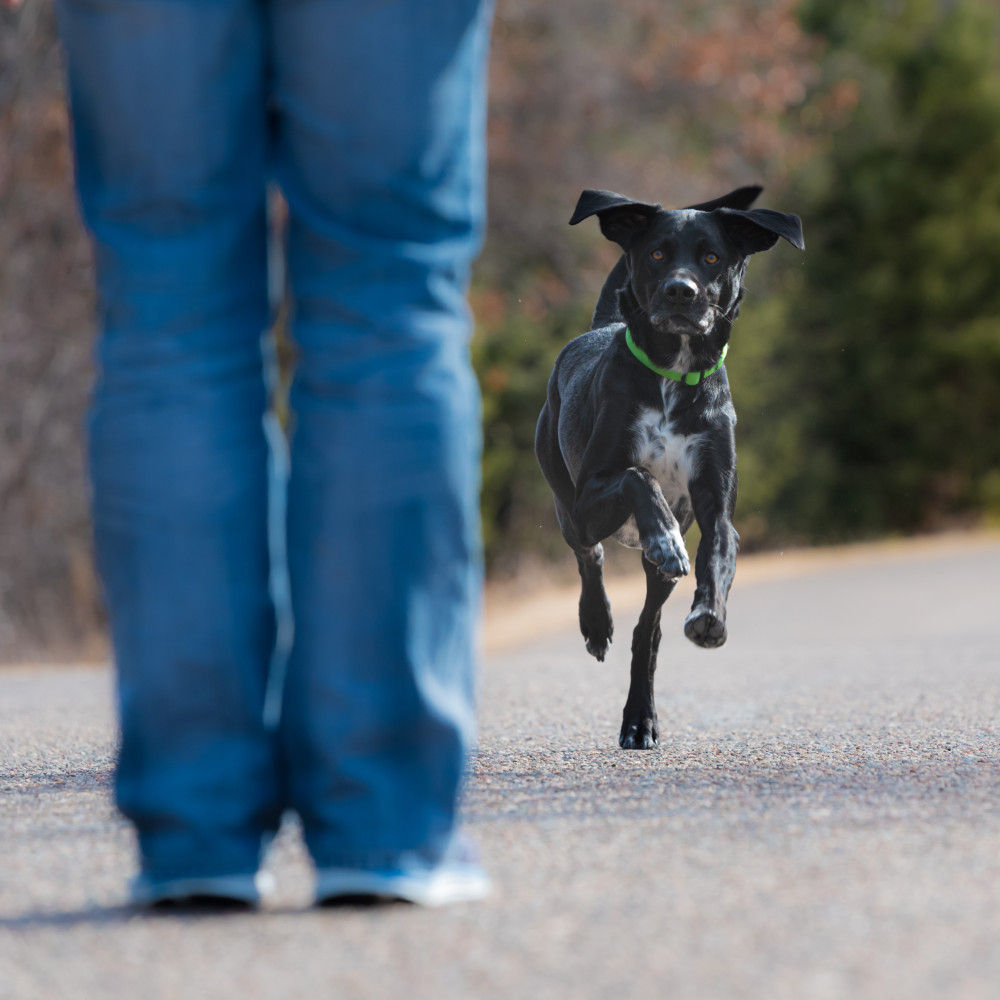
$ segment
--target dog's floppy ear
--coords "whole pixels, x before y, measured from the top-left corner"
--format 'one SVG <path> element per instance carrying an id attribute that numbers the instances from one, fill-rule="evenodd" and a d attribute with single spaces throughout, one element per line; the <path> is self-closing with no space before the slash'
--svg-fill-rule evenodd
<path id="1" fill-rule="evenodd" d="M 800 217 L 767 209 L 739 210 L 724 207 L 715 211 L 727 233 L 741 251 L 747 255 L 769 249 L 774 246 L 780 236 L 800 250 L 805 250 Z"/>
<path id="2" fill-rule="evenodd" d="M 743 210 L 749 209 L 763 191 L 762 185 L 751 185 L 738 188 L 718 198 L 703 203 L 687 206 L 687 210 L 696 210 L 710 212 L 720 208 L 729 208 Z"/>
<path id="3" fill-rule="evenodd" d="M 638 202 L 622 195 L 604 190 L 587 189 L 581 195 L 569 224 L 574 225 L 593 215 L 598 215 L 602 234 L 608 239 L 619 244 L 626 251 L 638 234 L 643 231 L 655 214 L 661 210 L 660 205 Z"/>

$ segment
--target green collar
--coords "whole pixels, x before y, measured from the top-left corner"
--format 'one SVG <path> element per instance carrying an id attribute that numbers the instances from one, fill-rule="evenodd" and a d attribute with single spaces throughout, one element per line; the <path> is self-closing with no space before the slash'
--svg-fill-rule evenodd
<path id="1" fill-rule="evenodd" d="M 725 359 L 728 349 L 728 344 L 724 345 L 718 362 L 713 366 L 705 370 L 684 372 L 663 368 L 653 363 L 643 349 L 637 345 L 632 337 L 630 330 L 626 328 L 625 338 L 628 348 L 638 361 L 657 374 L 666 378 L 692 386 L 696 386 L 705 379 L 720 369 Z"/>

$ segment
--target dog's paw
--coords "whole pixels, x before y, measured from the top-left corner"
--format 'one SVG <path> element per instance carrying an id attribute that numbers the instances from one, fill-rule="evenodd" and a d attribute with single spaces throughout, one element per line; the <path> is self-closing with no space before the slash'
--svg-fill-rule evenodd
<path id="1" fill-rule="evenodd" d="M 622 749 L 631 750 L 646 750 L 655 748 L 658 744 L 658 728 L 655 716 L 626 716 L 623 722 L 619 738 L 619 744 Z"/>
<path id="2" fill-rule="evenodd" d="M 586 643 L 586 650 L 599 661 L 603 662 L 612 641 L 613 631 L 613 624 L 610 605 L 603 593 L 601 596 L 585 602 L 582 598 L 579 611 L 580 629 Z"/>
<path id="3" fill-rule="evenodd" d="M 612 640 L 610 634 L 605 637 L 601 638 L 586 637 L 586 649 L 589 654 L 595 657 L 598 661 L 603 662 L 605 658 Z"/>
<path id="4" fill-rule="evenodd" d="M 727 641 L 727 630 L 725 622 L 717 615 L 707 608 L 694 608 L 685 619 L 684 628 L 685 636 L 695 644 L 704 648 L 716 648 L 721 646 Z"/>
<path id="5" fill-rule="evenodd" d="M 682 537 L 677 533 L 662 532 L 646 539 L 643 544 L 643 552 L 646 559 L 655 566 L 659 573 L 669 579 L 676 579 L 690 573 L 690 562 Z"/>

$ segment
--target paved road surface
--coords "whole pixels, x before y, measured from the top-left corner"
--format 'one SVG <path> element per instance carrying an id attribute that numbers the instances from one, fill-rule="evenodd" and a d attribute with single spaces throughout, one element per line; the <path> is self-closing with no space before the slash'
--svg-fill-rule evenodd
<path id="1" fill-rule="evenodd" d="M 635 608 L 618 607 L 618 644 L 604 665 L 587 657 L 570 629 L 530 639 L 489 656 L 485 678 L 481 749 L 468 794 L 468 815 L 499 888 L 487 903 L 441 910 L 319 911 L 308 909 L 309 874 L 293 828 L 283 832 L 271 861 L 280 892 L 264 913 L 223 917 L 138 917 L 121 906 L 133 859 L 130 833 L 108 805 L 113 736 L 106 669 L 0 669 L 0 998 L 404 998 L 408 1000 L 587 1000 L 601 998 L 994 999 L 1000 990 L 1000 540 L 980 539 L 794 563 L 792 571 L 738 571 L 730 609 L 730 644 L 720 651 L 699 651 L 681 637 L 686 590 L 666 607 L 659 687 L 662 746 L 658 751 L 625 753 L 615 747 Z"/>

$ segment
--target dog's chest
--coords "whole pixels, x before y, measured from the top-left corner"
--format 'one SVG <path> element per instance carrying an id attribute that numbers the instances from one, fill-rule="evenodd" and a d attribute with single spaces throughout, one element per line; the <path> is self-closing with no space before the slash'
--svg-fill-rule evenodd
<path id="1" fill-rule="evenodd" d="M 700 435 L 683 434 L 671 416 L 669 402 L 665 399 L 662 407 L 645 407 L 640 410 L 632 427 L 632 460 L 635 465 L 649 471 L 658 482 L 668 505 L 680 523 L 682 530 L 686 530 L 692 518 L 689 483 L 694 473 L 694 466 Z M 630 547 L 641 547 L 638 533 L 633 517 L 615 534 L 618 541 Z"/>

